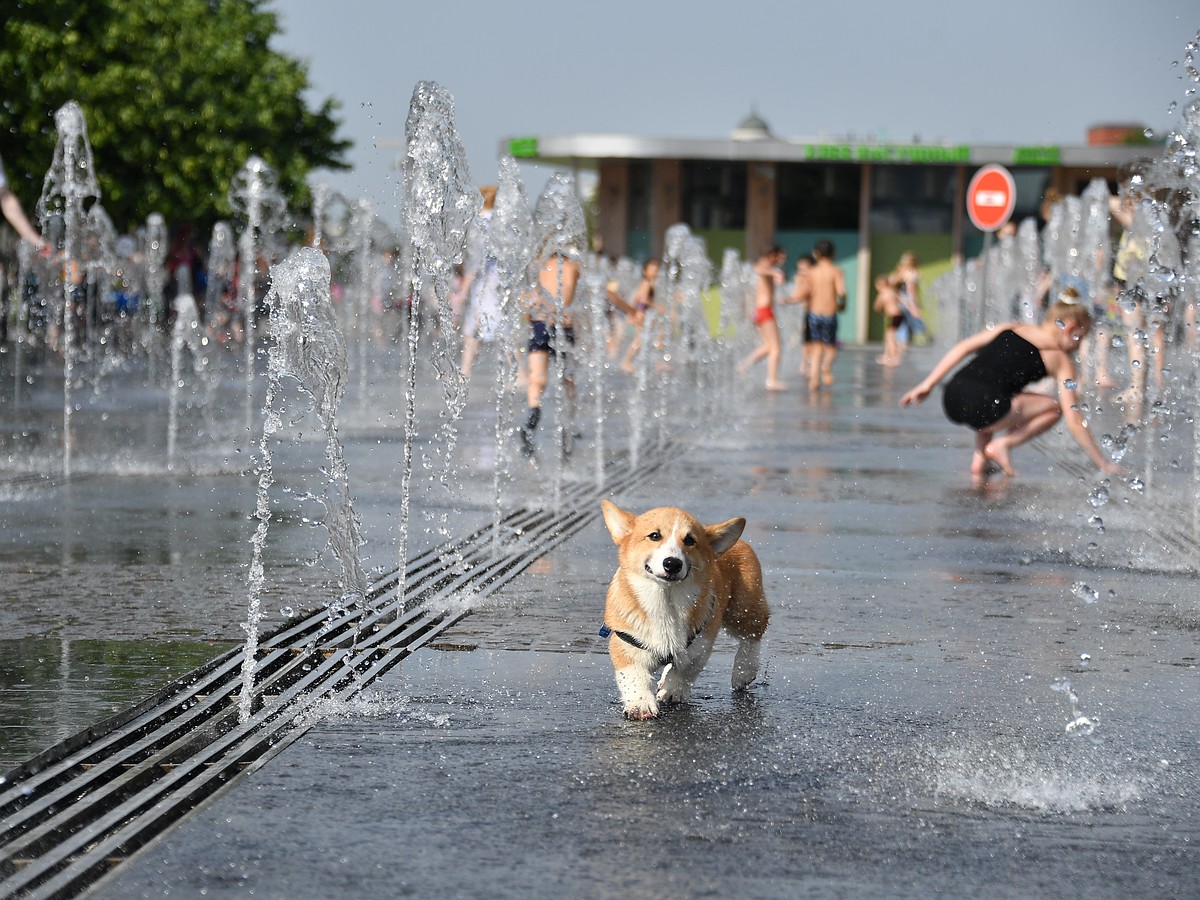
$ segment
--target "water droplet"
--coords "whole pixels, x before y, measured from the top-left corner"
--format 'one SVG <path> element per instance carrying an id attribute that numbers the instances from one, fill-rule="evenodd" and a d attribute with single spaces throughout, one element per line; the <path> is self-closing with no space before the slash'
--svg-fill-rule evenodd
<path id="1" fill-rule="evenodd" d="M 1102 518 L 1098 515 L 1092 515 L 1088 520 L 1088 525 L 1100 533 L 1104 533 L 1104 524 Z"/>
<path id="2" fill-rule="evenodd" d="M 290 606 L 285 606 L 280 609 L 281 615 L 285 618 L 291 618 L 295 616 L 295 610 Z"/>
<path id="3" fill-rule="evenodd" d="M 1127 484 L 1130 489 L 1139 494 L 1143 494 L 1145 490 L 1145 484 L 1143 480 L 1136 476 L 1132 476 L 1128 480 Z"/>
<path id="4" fill-rule="evenodd" d="M 1091 656 L 1087 653 L 1081 653 L 1080 658 L 1081 662 L 1085 665 L 1091 661 Z"/>
<path id="5" fill-rule="evenodd" d="M 1096 724 L 1093 720 L 1086 716 L 1081 715 L 1066 725 L 1066 732 L 1069 734 L 1077 732 L 1084 736 L 1091 735 L 1095 730 Z"/>
<path id="6" fill-rule="evenodd" d="M 1073 391 L 1077 389 L 1078 385 L 1077 381 L 1074 379 L 1065 379 L 1063 382 L 1063 386 L 1065 389 Z"/>
<path id="7" fill-rule="evenodd" d="M 1089 494 L 1088 501 L 1094 508 L 1098 508 L 1106 504 L 1109 499 L 1109 491 L 1102 485 L 1094 488 Z"/>
<path id="8" fill-rule="evenodd" d="M 1090 604 L 1096 603 L 1099 599 L 1099 593 L 1084 582 L 1076 582 L 1072 585 L 1071 592 L 1075 598 Z"/>

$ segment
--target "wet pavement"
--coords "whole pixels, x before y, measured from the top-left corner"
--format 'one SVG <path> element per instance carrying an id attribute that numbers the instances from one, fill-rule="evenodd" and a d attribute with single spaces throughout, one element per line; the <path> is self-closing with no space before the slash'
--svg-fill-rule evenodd
<path id="1" fill-rule="evenodd" d="M 306 734 L 117 870 L 93 892 L 97 897 L 220 896 L 708 896 L 1200 896 L 1200 717 L 1196 661 L 1200 614 L 1191 545 L 1157 540 L 1155 526 L 1181 489 L 1165 481 L 1143 493 L 1116 482 L 1102 510 L 1087 501 L 1098 480 L 1078 465 L 1080 453 L 1054 435 L 1017 453 L 1020 479 L 976 491 L 965 475 L 971 435 L 946 423 L 936 405 L 900 411 L 895 402 L 935 357 L 924 350 L 899 370 L 880 370 L 869 350 L 851 350 L 838 361 L 839 384 L 815 398 L 799 388 L 772 396 L 753 389 L 729 427 L 687 446 L 635 492 L 613 498 L 634 510 L 671 502 L 713 522 L 740 514 L 763 564 L 772 614 L 761 679 L 744 698 L 728 692 L 733 642 L 720 641 L 692 702 L 646 724 L 623 721 L 604 644 L 596 635 L 616 554 L 599 517 L 454 628 L 347 704 L 323 708 Z M 138 502 L 103 530 L 106 552 L 61 549 L 66 532 L 87 548 L 96 521 L 83 515 L 114 489 L 66 502 L 92 481 L 43 490 L 55 503 L 6 502 L 5 535 L 18 533 L 0 559 L 6 584 L 29 561 L 33 574 L 7 597 L 3 617 L 13 641 L 111 640 L 227 644 L 238 637 L 238 580 L 247 552 L 247 481 L 216 471 L 171 490 L 175 513 L 158 517 L 156 557 L 123 560 Z M 330 584 L 327 572 L 303 559 L 313 531 L 297 519 L 283 526 L 271 557 L 271 605 L 310 606 Z M 390 520 L 389 465 L 370 461 L 388 436 L 351 421 L 343 431 L 369 542 Z M 58 698 L 80 693 L 79 671 L 53 662 L 53 643 L 43 649 Z M 488 517 L 482 496 L 456 514 L 456 531 Z M 90 614 L 71 595 L 107 597 L 104 613 Z M 115 586 L 135 574 L 143 581 L 137 592 Z M 1087 521 L 1104 513 L 1104 533 Z"/>

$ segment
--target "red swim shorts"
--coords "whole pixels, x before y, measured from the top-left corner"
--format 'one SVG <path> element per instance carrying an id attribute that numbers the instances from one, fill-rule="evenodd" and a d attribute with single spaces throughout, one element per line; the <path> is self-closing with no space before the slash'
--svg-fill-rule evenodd
<path id="1" fill-rule="evenodd" d="M 769 305 L 762 307 L 758 307 L 755 312 L 755 322 L 756 326 L 774 320 L 775 316 L 773 310 Z"/>

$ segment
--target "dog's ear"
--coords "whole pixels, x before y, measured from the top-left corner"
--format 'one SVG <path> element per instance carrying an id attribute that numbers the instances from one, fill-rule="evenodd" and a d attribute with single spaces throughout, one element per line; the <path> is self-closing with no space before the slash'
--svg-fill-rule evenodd
<path id="1" fill-rule="evenodd" d="M 633 514 L 623 511 L 614 504 L 606 499 L 602 499 L 601 503 L 604 521 L 614 542 L 618 544 L 630 533 L 635 518 Z"/>
<path id="2" fill-rule="evenodd" d="M 739 539 L 744 529 L 746 521 L 743 517 L 737 517 L 716 525 L 706 527 L 707 534 L 716 556 L 720 556 L 732 547 Z"/>

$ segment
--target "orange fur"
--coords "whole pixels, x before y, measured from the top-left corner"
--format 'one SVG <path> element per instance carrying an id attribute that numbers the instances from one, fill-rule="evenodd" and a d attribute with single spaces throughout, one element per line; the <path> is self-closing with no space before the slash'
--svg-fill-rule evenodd
<path id="1" fill-rule="evenodd" d="M 636 516 L 605 500 L 601 502 L 605 522 L 618 549 L 618 568 L 608 589 L 604 623 L 614 632 L 609 639 L 610 654 L 627 716 L 639 719 L 656 717 L 660 703 L 681 702 L 689 698 L 692 684 L 706 662 L 717 634 L 722 627 L 739 641 L 732 680 L 735 691 L 746 688 L 757 674 L 759 644 L 770 620 L 759 561 L 750 546 L 739 539 L 746 522 L 741 517 L 707 527 L 679 508 L 661 507 Z M 652 672 L 666 665 L 655 688 Z M 630 636 L 641 647 L 622 638 L 618 631 Z"/>

